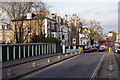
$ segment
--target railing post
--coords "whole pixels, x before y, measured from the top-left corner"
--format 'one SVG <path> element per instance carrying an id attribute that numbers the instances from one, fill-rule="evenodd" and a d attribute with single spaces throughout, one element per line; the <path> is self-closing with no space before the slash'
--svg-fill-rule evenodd
<path id="1" fill-rule="evenodd" d="M 44 52 L 46 55 L 46 43 L 44 46 Z"/>
<path id="2" fill-rule="evenodd" d="M 29 52 L 30 48 L 30 45 L 28 45 L 28 58 L 30 55 L 30 50 Z"/>
<path id="3" fill-rule="evenodd" d="M 40 44 L 39 46 L 39 56 L 40 54 Z"/>
<path id="4" fill-rule="evenodd" d="M 42 54 L 44 54 L 43 49 L 43 44 L 41 44 L 42 48 Z"/>
<path id="5" fill-rule="evenodd" d="M 2 62 L 2 45 L 0 45 L 0 62 Z"/>
<path id="6" fill-rule="evenodd" d="M 32 45 L 32 57 L 34 54 L 34 47 L 33 46 L 35 45 Z"/>
<path id="7" fill-rule="evenodd" d="M 52 54 L 51 49 L 52 48 L 50 43 L 50 54 Z"/>
<path id="8" fill-rule="evenodd" d="M 56 53 L 56 44 L 54 44 L 54 53 Z"/>
<path id="9" fill-rule="evenodd" d="M 13 58 L 14 60 L 16 55 L 15 54 L 15 46 L 13 46 Z"/>
<path id="10" fill-rule="evenodd" d="M 35 50 L 37 56 L 37 43 L 35 49 L 36 47 L 36 52 Z"/>
<path id="11" fill-rule="evenodd" d="M 48 53 L 48 43 L 47 45 L 47 55 Z"/>
<path id="12" fill-rule="evenodd" d="M 9 60 L 9 46 L 7 46 L 7 60 Z"/>
<path id="13" fill-rule="evenodd" d="M 54 50 L 53 45 L 53 43 L 52 46 L 52 53 L 54 53 L 53 48 Z"/>
<path id="14" fill-rule="evenodd" d="M 21 46 L 19 44 L 19 60 L 21 57 Z"/>
<path id="15" fill-rule="evenodd" d="M 25 44 L 24 46 L 24 59 L 25 57 Z"/>
<path id="16" fill-rule="evenodd" d="M 49 47 L 49 43 L 48 46 L 48 55 L 50 52 Z"/>

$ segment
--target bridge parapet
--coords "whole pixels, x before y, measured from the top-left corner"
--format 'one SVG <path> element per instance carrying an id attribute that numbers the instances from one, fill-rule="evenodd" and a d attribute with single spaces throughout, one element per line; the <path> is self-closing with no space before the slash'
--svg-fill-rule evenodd
<path id="1" fill-rule="evenodd" d="M 28 43 L 24 44 L 1 44 L 0 47 L 0 62 L 8 61 L 18 59 L 29 57 L 43 55 L 48 54 L 52 54 L 56 53 L 56 46 L 57 48 L 56 44 L 48 43 L 32 43 L 26 44 Z"/>

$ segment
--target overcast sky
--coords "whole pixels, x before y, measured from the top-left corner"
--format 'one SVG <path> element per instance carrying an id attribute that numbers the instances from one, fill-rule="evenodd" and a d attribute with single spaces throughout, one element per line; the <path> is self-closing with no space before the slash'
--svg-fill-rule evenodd
<path id="1" fill-rule="evenodd" d="M 87 20 L 96 20 L 100 22 L 102 27 L 103 27 L 104 31 L 104 33 L 106 33 L 112 30 L 113 31 L 117 31 L 118 29 L 118 1 L 120 0 L 43 0 L 41 1 L 45 2 L 49 5 L 52 6 L 50 9 L 51 12 L 55 12 L 62 16 L 66 14 L 77 14 L 81 17 L 80 18 Z M 12 1 L 17 1 L 15 2 L 23 1 L 21 0 L 9 0 Z M 22 0 L 24 1 L 32 1 L 32 0 Z M 35 0 L 34 0 L 33 1 L 37 1 L 38 2 L 42 0 Z"/>
<path id="2" fill-rule="evenodd" d="M 102 27 L 104 28 L 104 33 L 106 33 L 111 30 L 113 31 L 117 31 L 118 29 L 118 1 L 116 0 L 102 0 L 98 1 L 92 0 L 83 0 L 85 1 L 81 0 L 44 0 L 44 2 L 48 3 L 48 5 L 52 6 L 51 11 L 54 12 L 55 12 L 62 16 L 62 15 L 69 14 L 77 14 L 81 17 L 80 18 L 87 20 L 96 20 L 100 22 Z"/>

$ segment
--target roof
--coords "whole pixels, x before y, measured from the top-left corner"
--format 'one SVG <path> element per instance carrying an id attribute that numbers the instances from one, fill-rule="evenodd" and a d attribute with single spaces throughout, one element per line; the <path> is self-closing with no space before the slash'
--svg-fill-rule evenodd
<path id="1" fill-rule="evenodd" d="M 11 20 L 12 22 L 17 21 L 25 21 L 34 20 L 45 19 L 45 18 L 53 21 L 57 21 L 56 20 L 48 18 L 49 17 L 45 17 L 45 15 L 41 14 L 36 14 L 38 15 L 33 14 L 32 17 L 33 15 L 32 19 L 27 19 L 27 16 L 25 16 L 21 18 L 17 18 L 13 20 Z"/>

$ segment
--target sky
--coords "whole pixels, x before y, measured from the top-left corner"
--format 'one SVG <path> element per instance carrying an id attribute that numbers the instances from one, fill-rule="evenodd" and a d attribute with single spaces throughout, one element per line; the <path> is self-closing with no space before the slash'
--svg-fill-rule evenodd
<path id="1" fill-rule="evenodd" d="M 97 20 L 99 23 L 100 21 L 100 23 L 104 30 L 103 29 L 104 33 L 108 33 L 110 31 L 117 31 L 118 29 L 118 1 L 116 0 L 102 0 L 98 1 L 92 0 L 83 0 L 85 1 L 81 0 L 44 0 L 44 3 L 45 1 L 48 5 L 53 6 L 50 9 L 50 11 L 54 13 L 54 12 L 57 13 L 62 16 L 66 14 L 76 14 L 81 18 L 85 20 Z"/>
<path id="2" fill-rule="evenodd" d="M 52 7 L 50 7 L 50 12 L 57 13 L 58 13 L 58 15 L 62 16 L 68 14 L 76 14 L 82 19 L 87 20 L 85 21 L 93 20 L 97 20 L 99 23 L 100 21 L 100 23 L 104 30 L 103 31 L 104 33 L 108 33 L 110 31 L 117 31 L 118 29 L 118 4 L 119 0 L 42 0 L 44 2 L 48 4 L 48 5 Z M 26 2 L 24 1 L 35 1 L 33 2 L 37 1 L 36 2 L 42 1 L 41 0 L 7 0 L 13 2 L 15 1 L 17 2 L 22 1 Z M 6 1 L 8 1 L 6 0 L 4 0 Z"/>

